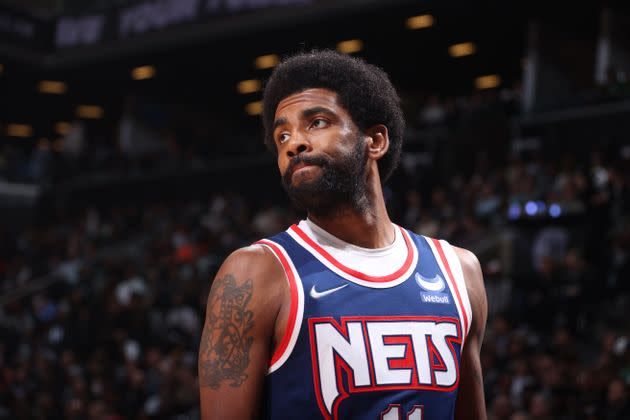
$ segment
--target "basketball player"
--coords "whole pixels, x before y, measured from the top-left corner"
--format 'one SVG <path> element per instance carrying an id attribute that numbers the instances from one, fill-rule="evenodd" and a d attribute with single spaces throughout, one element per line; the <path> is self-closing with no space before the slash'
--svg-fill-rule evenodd
<path id="1" fill-rule="evenodd" d="M 381 187 L 395 168 L 400 156 L 404 122 L 396 91 L 384 71 L 361 60 L 331 51 L 319 51 L 298 54 L 283 61 L 273 72 L 264 90 L 263 115 L 266 143 L 276 155 L 282 183 L 293 202 L 307 211 L 308 218 L 272 237 L 232 253 L 222 264 L 209 292 L 206 320 L 200 344 L 198 365 L 202 419 L 385 419 L 389 420 L 484 419 L 486 415 L 479 354 L 487 316 L 487 305 L 480 264 L 472 253 L 439 240 L 420 236 L 392 223 L 386 209 Z"/>

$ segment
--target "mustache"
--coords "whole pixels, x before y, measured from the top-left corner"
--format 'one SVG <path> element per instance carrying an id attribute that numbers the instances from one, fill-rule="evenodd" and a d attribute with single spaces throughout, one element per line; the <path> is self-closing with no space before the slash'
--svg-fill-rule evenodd
<path id="1" fill-rule="evenodd" d="M 296 166 L 300 164 L 310 165 L 323 166 L 328 163 L 328 159 L 321 155 L 299 155 L 291 159 L 285 173 L 285 177 L 287 178 L 291 177 L 294 171 Z"/>

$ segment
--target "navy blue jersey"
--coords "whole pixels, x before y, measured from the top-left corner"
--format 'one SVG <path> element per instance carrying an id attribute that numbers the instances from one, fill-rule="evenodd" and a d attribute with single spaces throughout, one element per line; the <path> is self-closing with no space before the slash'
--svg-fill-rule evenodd
<path id="1" fill-rule="evenodd" d="M 269 248 L 282 264 L 289 282 L 291 294 L 291 307 L 285 335 L 272 356 L 266 381 L 263 417 L 271 419 L 375 419 L 398 420 L 453 419 L 459 379 L 460 356 L 471 321 L 471 310 L 459 260 L 451 246 L 447 242 L 423 237 L 396 226 L 405 241 L 406 253 L 400 266 L 391 268 L 386 275 L 375 275 L 343 264 L 324 249 L 298 225 L 293 225 L 287 231 L 259 242 Z"/>

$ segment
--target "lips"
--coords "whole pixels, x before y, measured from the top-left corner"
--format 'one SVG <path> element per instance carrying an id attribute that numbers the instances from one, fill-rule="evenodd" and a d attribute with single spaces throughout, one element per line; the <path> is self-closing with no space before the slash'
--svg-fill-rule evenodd
<path id="1" fill-rule="evenodd" d="M 317 166 L 315 165 L 309 164 L 302 162 L 301 162 L 296 165 L 293 168 L 291 172 L 291 176 L 292 176 L 297 172 L 302 169 L 314 166 Z"/>
<path id="2" fill-rule="evenodd" d="M 312 166 L 322 166 L 327 162 L 324 158 L 316 156 L 312 156 L 308 157 L 299 157 L 295 158 L 290 162 L 286 172 L 286 176 L 291 179 L 295 172 L 301 169 Z"/>

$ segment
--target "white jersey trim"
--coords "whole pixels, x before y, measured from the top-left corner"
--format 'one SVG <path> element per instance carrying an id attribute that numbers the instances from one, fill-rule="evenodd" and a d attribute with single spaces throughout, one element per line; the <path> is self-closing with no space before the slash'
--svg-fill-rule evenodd
<path id="1" fill-rule="evenodd" d="M 278 369 L 284 364 L 291 354 L 297 341 L 303 320 L 304 308 L 304 288 L 300 277 L 291 259 L 285 249 L 279 244 L 267 239 L 257 242 L 270 250 L 283 267 L 292 294 L 297 293 L 297 308 L 290 307 L 290 311 L 296 311 L 294 322 L 290 326 L 291 314 L 289 317 L 282 341 L 289 334 L 289 340 L 286 348 L 278 355 L 272 355 L 276 360 L 269 367 L 267 373 L 269 375 Z M 295 284 L 291 284 L 290 275 L 292 275 Z M 281 255 L 276 254 L 279 251 Z"/>
<path id="2" fill-rule="evenodd" d="M 470 328 L 471 315 L 470 305 L 467 292 L 460 261 L 451 246 L 447 241 L 441 240 L 439 242 L 451 271 L 453 278 L 450 276 L 442 258 L 435 245 L 432 238 L 425 237 L 428 244 L 440 269 L 445 277 L 450 290 L 458 313 L 462 334 L 462 350 Z"/>
<path id="3" fill-rule="evenodd" d="M 465 333 L 466 337 L 471 327 L 473 317 L 472 310 L 468 294 L 465 280 L 460 260 L 451 244 L 444 240 L 440 240 L 443 246 L 444 251 L 450 266 L 459 290 L 464 308 L 468 317 L 468 329 Z"/>

